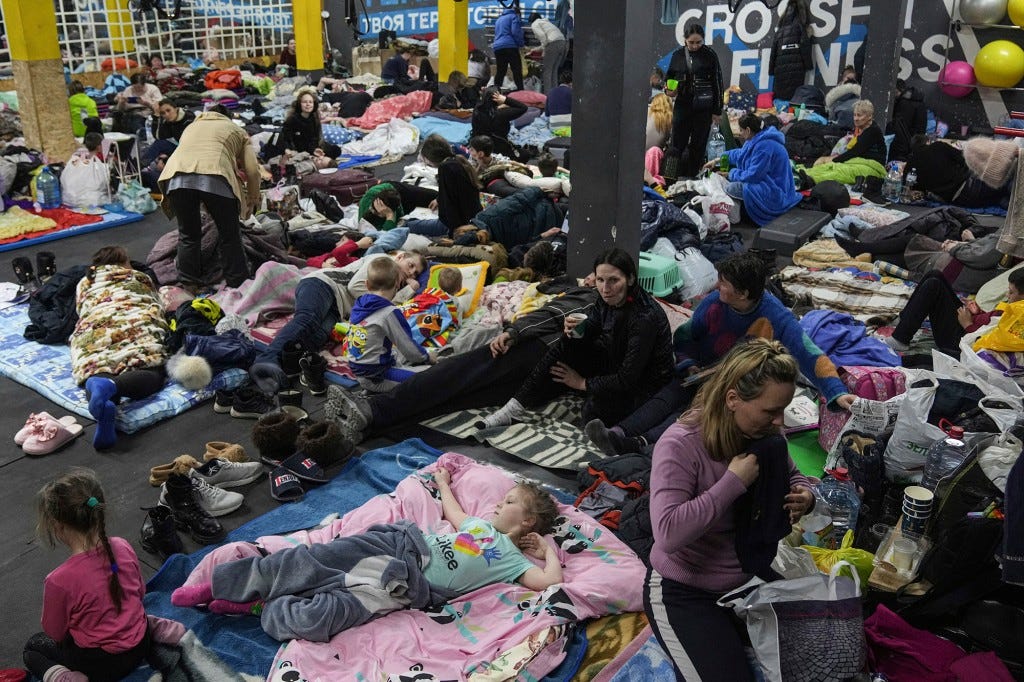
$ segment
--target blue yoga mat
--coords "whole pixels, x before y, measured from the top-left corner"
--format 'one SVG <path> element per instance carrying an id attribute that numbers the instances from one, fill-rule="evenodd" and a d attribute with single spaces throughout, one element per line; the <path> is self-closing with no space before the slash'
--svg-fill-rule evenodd
<path id="1" fill-rule="evenodd" d="M 285 505 L 256 518 L 229 534 L 229 541 L 252 541 L 263 535 L 279 534 L 314 526 L 331 513 L 345 514 L 377 495 L 393 491 L 399 482 L 414 471 L 435 462 L 442 452 L 427 445 L 421 439 L 411 439 L 394 445 L 370 451 L 350 461 L 330 483 L 309 491 L 302 501 Z M 265 634 L 258 618 L 221 616 L 191 608 L 178 608 L 170 604 L 170 593 L 182 584 L 197 564 L 212 548 L 205 548 L 193 554 L 172 556 L 148 583 L 145 604 L 147 613 L 177 620 L 195 633 L 200 641 L 234 670 L 247 674 L 266 676 L 280 644 Z M 152 670 L 144 666 L 127 679 L 136 682 L 148 680 Z"/>
<path id="2" fill-rule="evenodd" d="M 77 235 L 99 231 L 122 225 L 140 221 L 144 219 L 144 215 L 139 213 L 118 213 L 110 212 L 102 215 L 103 221 L 71 227 L 66 229 L 48 233 L 37 237 L 20 240 L 0 245 L 0 252 L 4 252 L 58 240 Z"/>

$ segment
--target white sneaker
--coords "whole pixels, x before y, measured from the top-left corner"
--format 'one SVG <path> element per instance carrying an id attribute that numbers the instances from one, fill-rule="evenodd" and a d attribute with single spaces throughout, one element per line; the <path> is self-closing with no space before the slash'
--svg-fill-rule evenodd
<path id="1" fill-rule="evenodd" d="M 216 458 L 207 461 L 203 465 L 192 470 L 189 475 L 201 479 L 211 486 L 215 486 L 223 489 L 243 486 L 259 479 L 265 474 L 261 462 L 248 462 L 238 463 Z"/>
<path id="2" fill-rule="evenodd" d="M 242 494 L 223 490 L 220 488 L 209 485 L 206 481 L 199 477 L 193 475 L 195 471 L 193 468 L 190 472 L 190 479 L 197 501 L 210 515 L 216 517 L 228 514 L 236 510 L 242 505 L 244 498 Z M 165 482 L 161 488 L 159 503 L 167 505 L 166 497 L 167 489 Z"/>

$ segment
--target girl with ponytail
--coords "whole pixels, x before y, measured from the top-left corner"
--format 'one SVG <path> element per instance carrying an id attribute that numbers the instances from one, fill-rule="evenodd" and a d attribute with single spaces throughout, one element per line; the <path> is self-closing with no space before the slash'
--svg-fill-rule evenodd
<path id="1" fill-rule="evenodd" d="M 128 675 L 144 659 L 150 648 L 147 620 L 142 601 L 145 591 L 137 558 L 129 542 L 119 537 L 108 538 L 105 527 L 106 507 L 104 493 L 94 473 L 87 469 L 75 469 L 44 486 L 38 494 L 38 534 L 53 547 L 58 541 L 71 551 L 71 556 L 45 578 L 42 623 L 43 631 L 31 637 L 24 649 L 24 664 L 37 678 L 55 682 L 118 680 Z"/>

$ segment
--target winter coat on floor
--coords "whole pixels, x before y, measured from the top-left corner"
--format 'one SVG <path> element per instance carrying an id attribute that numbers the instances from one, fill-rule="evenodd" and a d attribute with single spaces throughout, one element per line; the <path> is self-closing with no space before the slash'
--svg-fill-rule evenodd
<path id="1" fill-rule="evenodd" d="M 789 100 L 798 86 L 803 85 L 805 72 L 813 66 L 811 50 L 812 42 L 808 32 L 800 22 L 798 12 L 788 12 L 781 20 L 775 35 L 769 62 L 769 74 L 774 76 L 774 94 L 777 99 Z"/>
<path id="2" fill-rule="evenodd" d="M 928 111 L 922 95 L 913 87 L 908 87 L 895 101 L 892 116 L 885 132 L 895 135 L 889 150 L 889 159 L 905 160 L 911 152 L 911 145 L 914 135 L 925 134 L 927 127 Z"/>
<path id="3" fill-rule="evenodd" d="M 819 157 L 829 155 L 836 142 L 845 134 L 845 130 L 837 126 L 820 124 L 809 120 L 795 121 L 785 129 L 785 143 L 788 154 L 798 163 L 811 163 Z"/>
<path id="4" fill-rule="evenodd" d="M 913 278 L 918 281 L 931 270 L 944 270 L 955 260 L 959 262 L 958 272 L 952 282 L 955 292 L 976 293 L 982 285 L 991 280 L 1000 272 L 998 266 L 1003 254 L 996 249 L 998 236 L 995 232 L 961 244 L 949 252 L 942 250 L 942 242 L 922 235 L 916 235 L 911 238 L 904 253 L 906 268 L 913 273 Z"/>
<path id="5" fill-rule="evenodd" d="M 503 199 L 479 213 L 471 221 L 477 228 L 488 232 L 492 241 L 500 242 L 508 250 L 525 243 L 536 240 L 542 232 L 561 223 L 553 203 L 539 188 L 532 187 L 520 191 Z"/>
<path id="6" fill-rule="evenodd" d="M 828 113 L 828 119 L 833 123 L 847 130 L 853 130 L 854 126 L 853 115 L 853 106 L 861 98 L 861 85 L 854 83 L 844 83 L 833 88 L 826 94 L 825 102 Z"/>
<path id="7" fill-rule="evenodd" d="M 779 130 L 771 126 L 766 126 L 741 147 L 726 152 L 731 170 L 728 175 L 729 181 L 742 183 L 744 208 L 757 225 L 765 225 L 794 207 L 802 200 L 802 196 L 796 191 L 789 160 L 784 144 L 785 138 Z"/>
<path id="8" fill-rule="evenodd" d="M 152 280 L 145 274 L 123 266 L 106 265 L 94 268 L 81 279 L 77 287 L 76 300 L 79 319 L 70 338 L 72 374 L 76 383 L 81 384 L 90 377 L 102 373 L 117 375 L 129 370 L 162 366 L 168 357 L 165 342 L 169 330 L 159 295 Z"/>
<path id="9" fill-rule="evenodd" d="M 701 243 L 699 232 L 697 227 L 681 208 L 667 201 L 650 199 L 645 198 L 642 202 L 641 225 L 640 224 L 641 237 L 640 246 L 641 250 L 650 250 L 660 236 L 669 240 L 678 252 L 689 247 L 700 247 Z"/>
<path id="10" fill-rule="evenodd" d="M 75 294 L 78 283 L 88 270 L 88 266 L 75 266 L 67 270 L 56 273 L 29 299 L 29 312 L 30 324 L 25 328 L 24 337 L 29 340 L 44 344 L 62 344 L 66 343 L 78 320 L 75 302 Z"/>

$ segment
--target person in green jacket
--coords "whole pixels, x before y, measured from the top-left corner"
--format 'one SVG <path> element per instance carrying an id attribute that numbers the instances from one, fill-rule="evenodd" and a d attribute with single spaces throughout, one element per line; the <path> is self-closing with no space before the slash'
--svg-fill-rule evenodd
<path id="1" fill-rule="evenodd" d="M 358 207 L 358 216 L 371 224 L 379 231 L 387 231 L 396 227 L 399 219 L 404 215 L 401 198 L 397 190 L 389 183 L 382 183 L 368 189 L 360 199 Z"/>
<path id="2" fill-rule="evenodd" d="M 75 137 L 83 137 L 87 131 L 84 118 L 98 118 L 97 106 L 94 100 L 86 94 L 84 86 L 81 82 L 76 80 L 71 83 L 69 87 L 70 91 L 69 104 L 73 133 Z"/>

